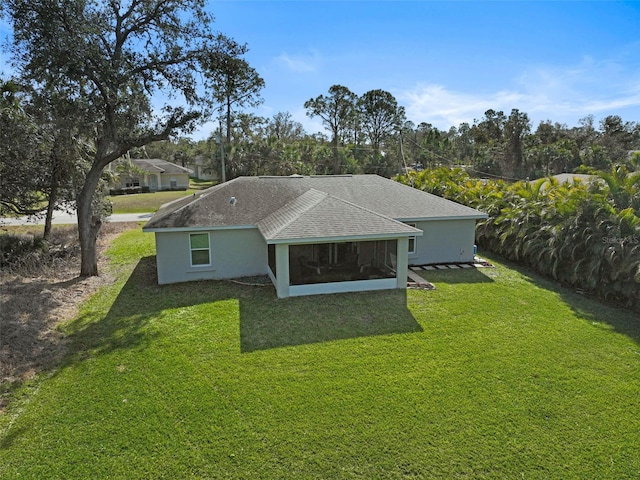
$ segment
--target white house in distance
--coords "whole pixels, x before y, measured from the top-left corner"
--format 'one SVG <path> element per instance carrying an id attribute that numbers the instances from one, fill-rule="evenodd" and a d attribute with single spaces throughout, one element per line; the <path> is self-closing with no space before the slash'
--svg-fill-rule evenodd
<path id="1" fill-rule="evenodd" d="M 186 168 L 161 159 L 132 159 L 127 160 L 136 168 L 137 172 L 127 175 L 125 174 L 121 175 L 119 180 L 121 188 L 147 186 L 151 192 L 165 190 L 185 190 L 189 188 L 189 179 L 191 171 Z"/>
<path id="2" fill-rule="evenodd" d="M 406 288 L 408 266 L 438 263 L 471 262 L 474 256 L 475 222 L 488 216 L 479 211 L 376 175 L 341 175 L 337 176 L 241 177 L 163 206 L 144 227 L 144 231 L 155 233 L 158 281 L 162 284 L 208 279 L 220 279 L 269 274 L 280 298 L 303 295 L 383 289 Z"/>

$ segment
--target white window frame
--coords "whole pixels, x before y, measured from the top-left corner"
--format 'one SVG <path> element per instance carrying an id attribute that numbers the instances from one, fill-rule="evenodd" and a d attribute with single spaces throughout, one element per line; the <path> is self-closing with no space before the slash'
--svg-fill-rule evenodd
<path id="1" fill-rule="evenodd" d="M 209 232 L 193 232 L 195 233 L 190 233 L 188 237 L 189 241 L 189 252 L 190 266 L 196 268 L 203 267 L 207 267 L 211 266 L 212 257 L 211 254 L 211 243 L 210 236 Z M 197 236 L 198 235 L 207 235 L 207 248 L 193 248 L 191 240 L 193 236 Z M 202 263 L 194 264 L 193 261 L 193 252 L 197 251 L 207 251 L 209 260 L 207 264 Z"/>
<path id="2" fill-rule="evenodd" d="M 413 236 L 408 237 L 408 253 L 409 255 L 416 254 L 417 250 L 417 236 L 413 235 Z M 407 225 L 413 227 L 413 228 L 417 228 L 417 224 L 415 223 L 407 223 Z M 413 249 L 411 249 L 411 246 L 413 242 Z"/>

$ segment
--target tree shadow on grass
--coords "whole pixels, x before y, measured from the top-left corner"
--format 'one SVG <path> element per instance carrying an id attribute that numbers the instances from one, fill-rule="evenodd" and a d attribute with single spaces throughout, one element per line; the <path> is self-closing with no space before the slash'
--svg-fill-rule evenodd
<path id="1" fill-rule="evenodd" d="M 160 334 L 147 324 L 165 310 L 186 307 L 232 299 L 239 304 L 239 344 L 242 352 L 384 334 L 421 332 L 422 328 L 407 308 L 406 290 L 394 290 L 278 299 L 272 286 L 261 287 L 240 285 L 225 281 L 201 281 L 158 286 L 154 256 L 141 258 L 104 318 L 96 318 L 96 313 L 87 312 L 66 328 L 72 339 L 71 350 L 77 359 L 89 355 L 106 354 L 119 349 L 144 348 Z"/>
<path id="2" fill-rule="evenodd" d="M 71 339 L 70 349 L 72 356 L 71 360 L 97 354 L 107 354 L 115 350 L 131 348 L 143 347 L 153 340 L 154 334 L 144 327 L 159 311 L 159 302 L 155 298 L 161 298 L 161 293 L 157 289 L 157 277 L 155 269 L 155 256 L 142 258 L 134 269 L 111 306 L 107 314 L 100 318 L 102 310 L 84 309 L 88 310 L 66 326 L 65 330 Z"/>
<path id="3" fill-rule="evenodd" d="M 628 309 L 605 303 L 597 298 L 576 292 L 575 290 L 560 284 L 554 280 L 537 273 L 528 267 L 500 258 L 500 263 L 508 268 L 518 272 L 529 282 L 537 287 L 557 293 L 563 302 L 575 313 L 577 317 L 594 325 L 607 324 L 617 332 L 627 336 L 640 345 L 640 321 L 638 314 Z"/>
<path id="4" fill-rule="evenodd" d="M 85 284 L 92 280 L 77 278 L 61 281 L 52 281 L 46 278 L 28 279 L 18 278 L 3 282 L 0 288 L 0 412 L 9 404 L 13 392 L 18 389 L 23 382 L 29 380 L 39 373 L 49 371 L 57 367 L 67 355 L 67 344 L 65 336 L 57 327 L 58 322 L 70 310 L 66 306 L 67 298 L 75 291 L 82 292 Z"/>

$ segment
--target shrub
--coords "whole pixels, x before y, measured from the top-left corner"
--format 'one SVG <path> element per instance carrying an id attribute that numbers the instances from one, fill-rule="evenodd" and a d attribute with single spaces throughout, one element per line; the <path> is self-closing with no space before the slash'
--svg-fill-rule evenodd
<path id="1" fill-rule="evenodd" d="M 54 268 L 74 255 L 79 251 L 77 240 L 69 241 L 68 235 L 63 235 L 59 238 L 54 237 L 50 242 L 45 241 L 41 235 L 31 235 L 1 234 L 0 239 L 0 267 L 3 271 L 26 275 L 36 273 L 48 268 Z"/>
<path id="2" fill-rule="evenodd" d="M 534 183 L 518 182 L 511 184 L 499 181 L 481 181 L 472 179 L 459 169 L 440 168 L 399 177 L 398 181 L 486 212 L 490 217 L 477 223 L 476 240 L 481 247 L 529 267 L 579 291 L 587 292 L 615 304 L 640 311 L 640 219 L 633 207 L 623 208 L 627 204 L 616 200 L 619 192 L 601 184 L 560 184 L 552 180 L 540 180 Z M 625 191 L 632 199 L 638 196 L 639 184 L 629 181 Z"/>

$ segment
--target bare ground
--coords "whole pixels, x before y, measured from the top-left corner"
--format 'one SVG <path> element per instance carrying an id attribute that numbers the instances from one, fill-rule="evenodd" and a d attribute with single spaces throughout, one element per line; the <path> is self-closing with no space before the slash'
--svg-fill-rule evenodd
<path id="1" fill-rule="evenodd" d="M 66 255 L 45 264 L 29 265 L 12 272 L 0 272 L 0 415 L 8 401 L 9 392 L 17 385 L 40 372 L 53 367 L 64 357 L 67 347 L 65 335 L 58 327 L 60 323 L 72 318 L 77 314 L 79 305 L 100 287 L 112 282 L 113 278 L 105 272 L 106 263 L 105 250 L 117 235 L 128 229 L 138 227 L 137 223 L 114 223 L 103 226 L 98 242 L 98 258 L 100 275 L 96 277 L 80 278 L 78 274 L 80 267 L 79 249 L 77 245 L 77 231 L 75 226 L 57 227 L 54 231 L 54 241 L 65 248 Z M 39 227 L 34 227 L 33 232 L 40 235 Z"/>

